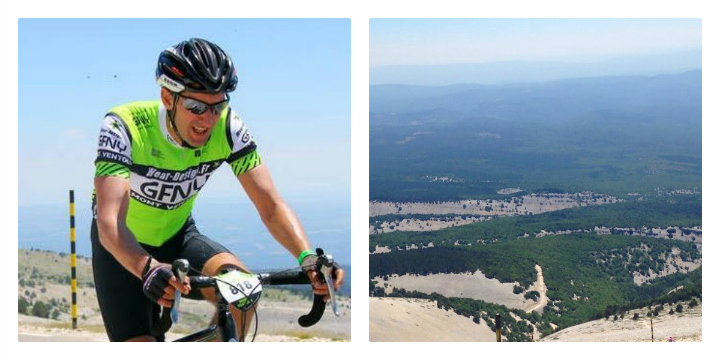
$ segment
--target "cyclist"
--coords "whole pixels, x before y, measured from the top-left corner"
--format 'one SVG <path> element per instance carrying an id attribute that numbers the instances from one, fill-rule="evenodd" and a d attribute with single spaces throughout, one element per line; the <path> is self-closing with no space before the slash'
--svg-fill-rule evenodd
<path id="1" fill-rule="evenodd" d="M 327 287 L 319 281 L 312 267 L 317 257 L 311 249 L 303 228 L 293 212 L 276 191 L 267 167 L 262 163 L 253 138 L 237 113 L 229 107 L 229 93 L 235 89 L 238 80 L 232 60 L 219 46 L 206 40 L 193 38 L 165 50 L 160 54 L 156 70 L 156 81 L 161 87 L 161 101 L 135 102 L 112 108 L 103 120 L 99 138 L 93 197 L 93 219 L 91 231 L 93 269 L 98 300 L 110 341 L 151 341 L 164 339 L 152 337 L 152 324 L 156 319 L 160 306 L 171 307 L 176 289 L 191 298 L 215 301 L 212 289 L 192 290 L 187 281 L 180 283 L 173 275 L 169 263 L 178 258 L 188 259 L 192 268 L 201 270 L 202 274 L 212 276 L 232 267 L 248 272 L 247 267 L 224 247 L 199 233 L 191 214 L 195 198 L 212 173 L 224 162 L 228 163 L 272 236 L 297 258 L 312 280 L 314 293 L 327 296 Z M 240 337 L 249 326 L 252 313 L 244 320 L 241 311 L 232 310 Z M 342 284 L 344 276 L 342 269 L 336 269 L 335 289 Z"/>

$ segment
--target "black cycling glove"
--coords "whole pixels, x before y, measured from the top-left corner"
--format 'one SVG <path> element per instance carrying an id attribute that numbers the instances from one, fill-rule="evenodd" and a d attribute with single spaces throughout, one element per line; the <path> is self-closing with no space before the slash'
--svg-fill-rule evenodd
<path id="1" fill-rule="evenodd" d="M 316 267 L 318 256 L 314 254 L 313 254 L 306 256 L 303 260 L 300 266 L 303 271 L 306 272 L 310 270 L 317 270 Z"/>
<path id="2" fill-rule="evenodd" d="M 312 270 L 316 271 L 320 275 L 320 270 L 318 267 L 318 262 L 319 256 L 312 254 L 314 255 L 309 255 L 304 258 L 301 265 L 301 269 L 305 272 Z M 332 269 L 333 277 L 337 270 L 342 268 L 334 261 L 332 263 Z M 325 282 L 325 278 L 323 280 L 321 275 L 321 281 Z"/>
<path id="3" fill-rule="evenodd" d="M 144 273 L 142 278 L 143 286 L 143 292 L 147 298 L 151 300 L 154 304 L 159 302 L 157 301 L 165 295 L 165 288 L 172 285 L 170 285 L 169 280 L 174 276 L 170 265 L 160 265 L 150 269 Z"/>

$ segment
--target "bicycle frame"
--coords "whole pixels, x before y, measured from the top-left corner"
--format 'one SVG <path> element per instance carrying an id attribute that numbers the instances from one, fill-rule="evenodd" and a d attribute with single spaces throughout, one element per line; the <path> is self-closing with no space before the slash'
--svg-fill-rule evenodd
<path id="1" fill-rule="evenodd" d="M 227 342 L 233 342 L 244 341 L 244 338 L 238 339 L 235 322 L 229 309 L 229 304 L 221 296 L 218 302 L 218 317 L 217 324 L 212 325 L 207 328 L 186 336 L 174 341 L 177 342 L 208 342 L 217 340 Z"/>

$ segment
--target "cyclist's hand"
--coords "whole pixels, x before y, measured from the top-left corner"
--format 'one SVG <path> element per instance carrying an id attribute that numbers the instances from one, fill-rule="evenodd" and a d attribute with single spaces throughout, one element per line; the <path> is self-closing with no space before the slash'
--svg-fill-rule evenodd
<path id="1" fill-rule="evenodd" d="M 326 302 L 330 300 L 330 297 L 328 291 L 327 284 L 321 281 L 315 270 L 308 271 L 308 276 L 311 280 L 313 289 L 313 293 L 317 295 L 324 295 L 324 301 Z M 340 268 L 336 267 L 333 270 L 334 286 L 334 290 L 337 291 L 341 287 L 344 280 L 344 270 Z"/>
<path id="2" fill-rule="evenodd" d="M 313 293 L 316 295 L 323 295 L 326 302 L 330 300 L 327 284 L 321 280 L 317 273 L 315 263 L 317 259 L 316 255 L 311 255 L 306 257 L 301 268 L 305 269 L 313 288 Z M 333 267 L 334 289 L 337 291 L 341 286 L 344 280 L 344 270 L 336 265 Z"/>
<path id="3" fill-rule="evenodd" d="M 168 308 L 172 307 L 175 294 L 175 290 L 179 290 L 183 294 L 188 294 L 190 290 L 189 279 L 187 276 L 185 282 L 181 284 L 175 276 L 173 275 L 171 265 L 157 262 L 154 267 L 153 265 L 142 278 L 143 286 L 143 293 L 153 302 Z"/>

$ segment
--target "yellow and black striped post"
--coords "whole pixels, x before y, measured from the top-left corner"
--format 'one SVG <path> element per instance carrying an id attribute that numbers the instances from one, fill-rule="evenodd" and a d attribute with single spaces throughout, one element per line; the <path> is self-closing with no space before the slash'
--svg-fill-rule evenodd
<path id="1" fill-rule="evenodd" d="M 75 214 L 74 191 L 70 189 L 69 196 L 70 227 L 70 233 L 71 253 L 70 257 L 71 275 L 71 293 L 72 307 L 72 329 L 77 329 L 77 297 L 76 292 L 77 288 L 76 273 L 76 264 L 75 231 Z"/>
<path id="2" fill-rule="evenodd" d="M 496 337 L 496 341 L 499 342 L 501 342 L 501 333 L 500 314 L 496 312 L 495 319 Z"/>
<path id="3" fill-rule="evenodd" d="M 651 342 L 654 342 L 654 335 L 653 320 L 653 316 L 652 312 L 650 316 L 651 330 Z"/>

